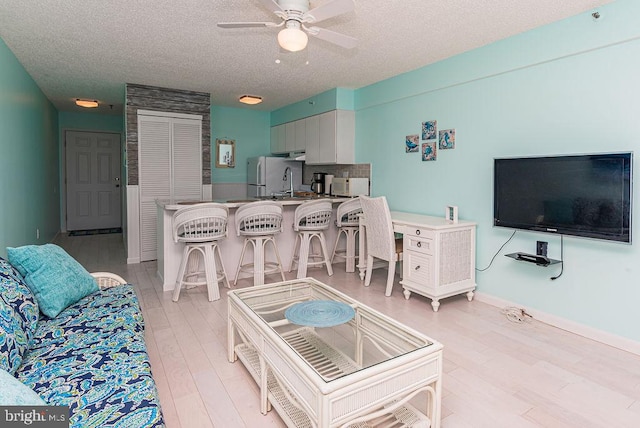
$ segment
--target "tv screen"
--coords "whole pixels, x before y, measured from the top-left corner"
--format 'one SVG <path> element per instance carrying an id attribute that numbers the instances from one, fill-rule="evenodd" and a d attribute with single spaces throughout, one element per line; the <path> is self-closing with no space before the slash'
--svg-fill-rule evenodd
<path id="1" fill-rule="evenodd" d="M 632 152 L 540 157 L 502 158 L 494 159 L 494 225 L 511 228 L 576 236 L 631 243 Z"/>

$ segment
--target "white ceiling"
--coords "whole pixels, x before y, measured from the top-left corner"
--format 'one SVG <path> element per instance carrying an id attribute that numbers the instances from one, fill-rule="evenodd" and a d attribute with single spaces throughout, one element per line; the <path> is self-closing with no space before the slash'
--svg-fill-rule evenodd
<path id="1" fill-rule="evenodd" d="M 359 47 L 348 51 L 311 37 L 307 49 L 300 53 L 282 55 L 276 43 L 277 28 L 220 29 L 215 24 L 222 21 L 280 21 L 258 0 L 1 0 L 0 5 L 0 36 L 46 95 L 60 111 L 74 111 L 73 98 L 98 99 L 103 105 L 97 110 L 103 113 L 121 113 L 126 82 L 211 93 L 212 105 L 240 107 L 237 98 L 244 93 L 264 96 L 263 104 L 248 108 L 271 110 L 302 100 L 335 87 L 356 89 L 528 30 L 584 12 L 589 12 L 614 0 L 357 0 L 354 12 L 324 21 L 319 26 L 359 38 Z M 312 8 L 331 0 L 311 0 Z M 274 63 L 278 57 L 284 58 L 281 64 Z"/>

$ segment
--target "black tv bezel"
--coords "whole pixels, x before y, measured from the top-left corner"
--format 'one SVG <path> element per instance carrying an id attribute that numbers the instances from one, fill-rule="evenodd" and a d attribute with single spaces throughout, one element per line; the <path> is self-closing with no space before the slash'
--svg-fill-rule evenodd
<path id="1" fill-rule="evenodd" d="M 633 151 L 627 151 L 623 152 L 614 152 L 556 155 L 530 156 L 503 157 L 494 158 L 493 173 L 493 226 L 535 232 L 546 233 L 594 239 L 612 242 L 631 244 L 632 240 L 633 189 Z M 596 157 L 622 157 L 629 165 L 629 192 L 627 196 L 629 203 L 629 210 L 628 215 L 629 221 L 628 234 L 615 235 L 585 230 L 578 230 L 561 226 L 555 227 L 542 226 L 526 223 L 518 223 L 514 222 L 508 223 L 501 222 L 498 218 L 499 210 L 497 197 L 498 187 L 496 170 L 498 161 L 514 161 L 530 159 L 557 159 L 559 160 L 573 158 L 593 158 Z"/>

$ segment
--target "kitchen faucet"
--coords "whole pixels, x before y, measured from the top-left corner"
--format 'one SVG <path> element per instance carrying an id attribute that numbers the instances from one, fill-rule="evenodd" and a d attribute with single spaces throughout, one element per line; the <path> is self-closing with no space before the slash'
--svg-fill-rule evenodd
<path id="1" fill-rule="evenodd" d="M 289 190 L 284 192 L 290 194 L 290 196 L 294 196 L 293 181 L 293 173 L 291 168 L 287 166 L 284 172 L 283 181 L 287 181 L 287 172 L 289 176 Z"/>

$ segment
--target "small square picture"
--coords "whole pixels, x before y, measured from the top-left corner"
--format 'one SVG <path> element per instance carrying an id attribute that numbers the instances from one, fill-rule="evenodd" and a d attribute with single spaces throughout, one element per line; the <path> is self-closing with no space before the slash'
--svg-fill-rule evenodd
<path id="1" fill-rule="evenodd" d="M 455 149 L 455 129 L 448 129 L 439 131 L 439 148 L 444 150 L 445 149 Z"/>
<path id="2" fill-rule="evenodd" d="M 437 132 L 437 121 L 435 120 L 431 120 L 433 121 L 428 121 L 422 122 L 422 140 L 430 140 L 435 139 L 437 135 L 436 130 Z"/>
<path id="3" fill-rule="evenodd" d="M 419 151 L 419 135 L 415 134 L 416 135 L 410 135 L 406 136 L 405 141 L 405 147 L 406 153 L 417 152 Z"/>
<path id="4" fill-rule="evenodd" d="M 432 141 L 434 142 L 430 142 L 422 143 L 422 148 L 421 152 L 422 156 L 422 161 L 435 161 L 437 156 L 436 145 L 436 141 Z"/>

